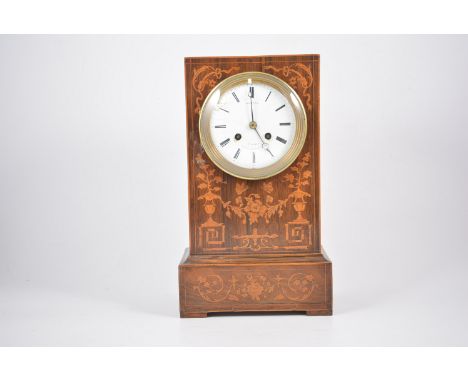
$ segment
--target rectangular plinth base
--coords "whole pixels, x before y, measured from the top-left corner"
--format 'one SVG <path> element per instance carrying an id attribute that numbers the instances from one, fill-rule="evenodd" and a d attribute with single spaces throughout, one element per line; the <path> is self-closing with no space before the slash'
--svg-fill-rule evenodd
<path id="1" fill-rule="evenodd" d="M 322 254 L 313 254 L 301 256 L 278 256 L 261 258 L 214 256 L 189 256 L 187 249 L 179 267 L 180 317 L 206 317 L 208 313 L 221 312 L 277 312 L 286 311 L 304 312 L 308 315 L 332 315 L 332 263 Z"/>

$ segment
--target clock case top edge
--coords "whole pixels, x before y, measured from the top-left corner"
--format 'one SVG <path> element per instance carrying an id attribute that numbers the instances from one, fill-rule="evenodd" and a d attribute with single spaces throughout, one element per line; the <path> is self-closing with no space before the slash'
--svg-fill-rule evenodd
<path id="1" fill-rule="evenodd" d="M 267 60 L 273 60 L 276 62 L 291 62 L 291 58 L 298 61 L 320 61 L 320 54 L 298 54 L 296 55 L 268 55 L 246 56 L 189 56 L 184 58 L 185 63 L 191 63 L 195 64 L 206 63 L 212 63 L 215 61 L 221 60 L 225 63 L 232 62 L 236 63 L 243 62 L 248 62 L 253 63 L 258 62 L 262 62 L 266 59 Z"/>

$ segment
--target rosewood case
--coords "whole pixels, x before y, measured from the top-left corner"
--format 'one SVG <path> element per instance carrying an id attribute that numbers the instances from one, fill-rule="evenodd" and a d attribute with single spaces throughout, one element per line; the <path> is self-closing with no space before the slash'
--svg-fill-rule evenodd
<path id="1" fill-rule="evenodd" d="M 310 315 L 332 315 L 332 264 L 325 255 L 320 242 L 319 99 L 319 55 L 290 55 L 285 56 L 233 57 L 201 57 L 185 59 L 185 84 L 186 88 L 190 246 L 185 252 L 179 267 L 180 317 L 204 317 L 211 312 L 283 311 L 303 311 Z M 307 117 L 307 137 L 302 151 L 291 166 L 279 174 L 264 180 L 241 180 L 221 171 L 209 159 L 200 143 L 199 128 L 199 114 L 205 98 L 214 86 L 229 76 L 247 71 L 257 71 L 273 74 L 289 84 L 301 98 Z"/>

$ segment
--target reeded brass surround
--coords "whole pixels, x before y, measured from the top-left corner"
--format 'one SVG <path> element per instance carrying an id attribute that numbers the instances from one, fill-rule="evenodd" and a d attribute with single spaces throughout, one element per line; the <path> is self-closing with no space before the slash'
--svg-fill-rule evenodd
<path id="1" fill-rule="evenodd" d="M 306 139 L 307 127 L 307 119 L 305 110 L 302 101 L 292 87 L 282 80 L 273 75 L 261 72 L 244 72 L 227 78 L 214 87 L 208 95 L 205 100 L 200 111 L 199 128 L 201 143 L 208 156 L 216 166 L 225 172 L 235 177 L 250 180 L 265 179 L 278 174 L 290 166 L 299 155 Z M 216 107 L 218 99 L 212 97 L 218 90 L 220 94 L 233 87 L 246 82 L 250 78 L 255 82 L 260 82 L 274 88 L 289 100 L 294 112 L 296 123 L 296 131 L 293 142 L 285 155 L 272 165 L 263 168 L 253 169 L 238 166 L 230 162 L 222 156 L 212 139 L 209 124 L 211 114 Z"/>

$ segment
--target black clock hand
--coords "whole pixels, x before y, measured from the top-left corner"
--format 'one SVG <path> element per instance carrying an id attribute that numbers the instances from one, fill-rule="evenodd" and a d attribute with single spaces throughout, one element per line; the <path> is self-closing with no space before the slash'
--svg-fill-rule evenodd
<path id="1" fill-rule="evenodd" d="M 252 101 L 251 92 L 249 95 L 250 99 L 251 113 L 251 122 L 254 122 L 253 108 Z"/>
<path id="2" fill-rule="evenodd" d="M 266 151 L 268 151 L 271 155 L 271 156 L 275 157 L 274 156 L 268 147 L 268 144 L 264 142 L 264 141 L 261 136 L 261 135 L 258 130 L 256 126 L 254 129 L 259 137 L 262 143 L 262 147 L 266 149 Z"/>
<path id="3" fill-rule="evenodd" d="M 265 143 L 262 138 L 256 127 L 254 129 L 262 142 L 262 144 L 266 144 Z"/>
<path id="4" fill-rule="evenodd" d="M 250 102 L 251 114 L 251 121 L 249 125 L 249 126 L 255 130 L 258 136 L 262 143 L 262 148 L 264 148 L 269 152 L 271 156 L 274 156 L 268 147 L 268 144 L 264 142 L 257 128 L 257 125 L 255 121 L 254 122 L 253 107 L 253 101 L 252 103 L 253 93 L 252 88 L 250 88 L 249 91 Z"/>

